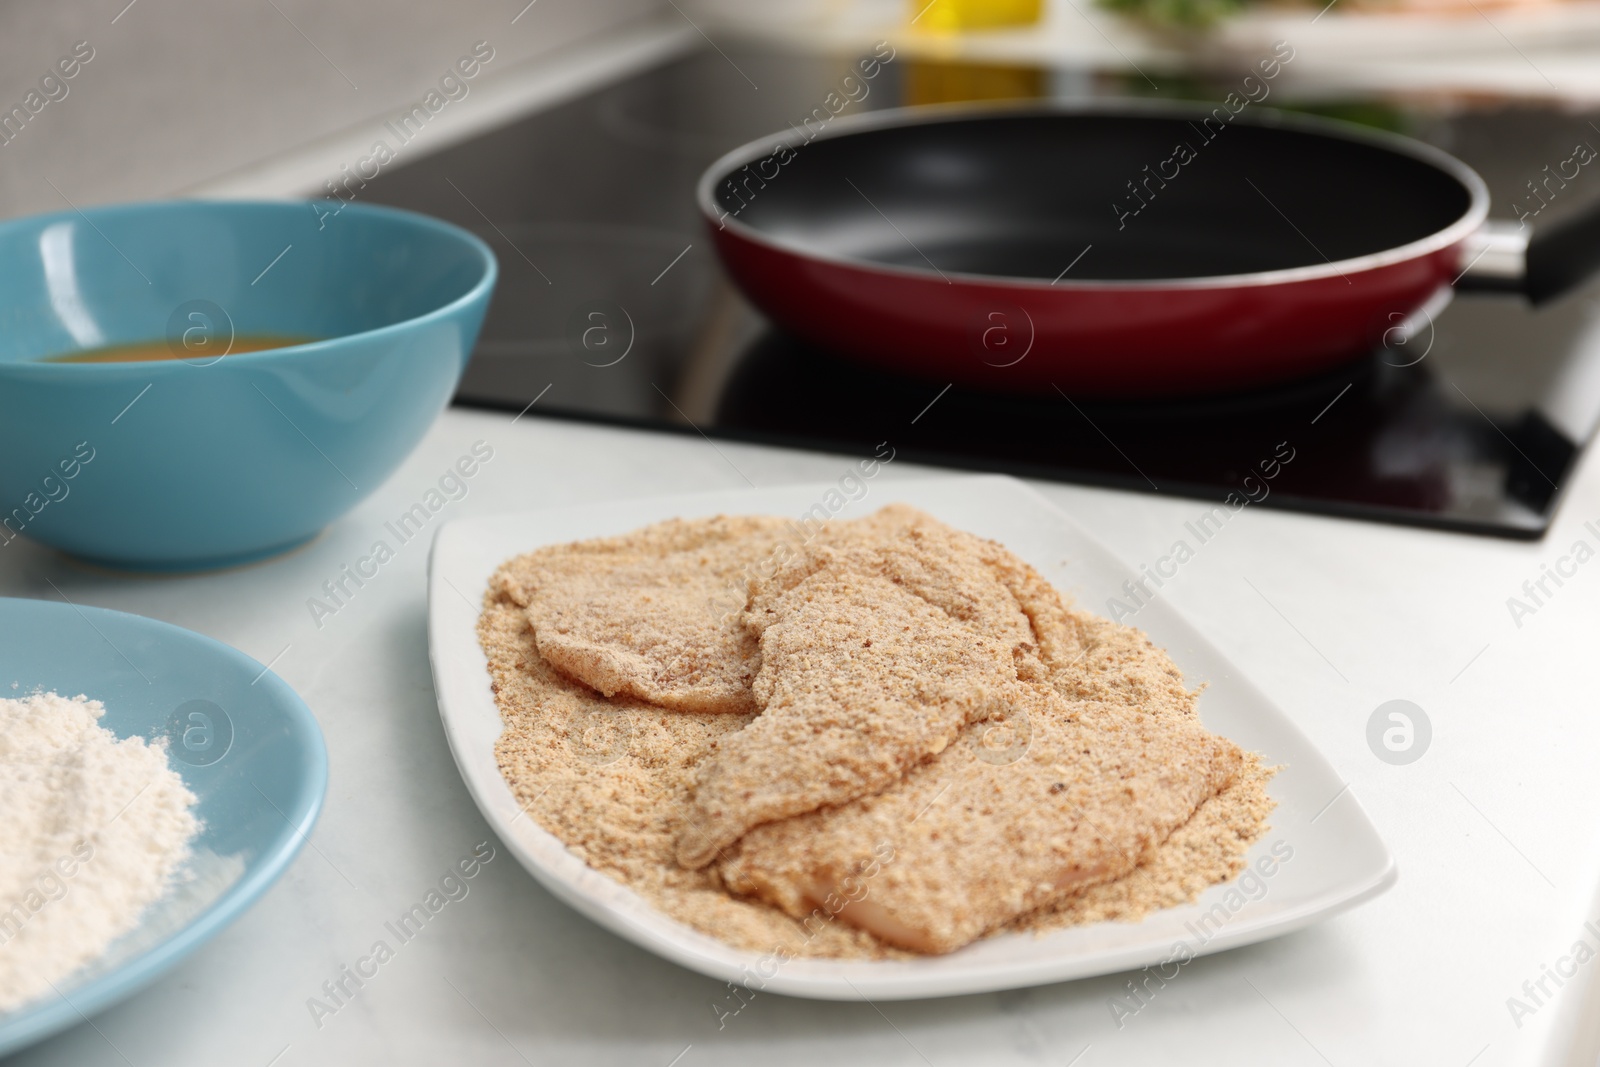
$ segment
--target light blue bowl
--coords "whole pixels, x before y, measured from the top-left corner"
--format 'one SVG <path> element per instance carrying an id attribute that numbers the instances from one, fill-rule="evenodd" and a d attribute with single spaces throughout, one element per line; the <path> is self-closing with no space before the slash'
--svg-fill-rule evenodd
<path id="1" fill-rule="evenodd" d="M 0 544 L 19 533 L 97 563 L 132 569 L 205 569 L 272 555 L 308 540 L 379 485 L 408 454 L 449 399 L 473 347 L 497 276 L 489 246 L 462 229 L 415 213 L 353 203 L 331 213 L 326 202 L 231 202 L 175 201 L 115 206 L 0 222 Z M 310 336 L 327 340 L 264 352 L 121 364 L 40 363 L 44 357 L 107 345 L 167 340 L 174 345 L 249 335 Z"/>
<path id="2" fill-rule="evenodd" d="M 254 660 L 219 642 L 171 625 L 120 612 L 39 601 L 0 598 L 0 696 L 15 697 L 37 689 L 100 699 L 108 709 L 100 724 L 120 737 L 168 738 L 169 761 L 198 799 L 196 813 L 203 823 L 188 872 L 198 877 L 147 909 L 137 928 L 114 943 L 101 960 L 57 985 L 61 990 L 0 1017 L 0 1056 L 72 1025 L 137 991 L 199 947 L 249 907 L 277 879 L 301 847 L 317 818 L 327 784 L 328 762 L 321 731 L 311 712 L 289 686 Z"/>

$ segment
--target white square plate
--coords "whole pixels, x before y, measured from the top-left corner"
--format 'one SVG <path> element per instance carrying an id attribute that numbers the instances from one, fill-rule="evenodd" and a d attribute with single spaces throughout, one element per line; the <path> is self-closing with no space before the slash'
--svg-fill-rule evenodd
<path id="1" fill-rule="evenodd" d="M 663 519 L 727 513 L 801 515 L 834 486 L 799 486 L 631 500 L 453 521 L 438 531 L 430 557 L 429 651 L 443 723 L 460 771 L 484 816 L 521 863 L 552 893 L 603 927 L 685 967 L 728 981 L 759 982 L 760 990 L 825 999 L 888 999 L 945 996 L 1027 986 L 1126 970 L 1243 945 L 1289 932 L 1374 897 L 1395 883 L 1395 860 L 1343 782 L 1299 730 L 1201 635 L 1158 597 L 1132 620 L 1173 656 L 1189 685 L 1208 684 L 1199 706 L 1206 726 L 1284 766 L 1269 788 L 1278 803 L 1270 829 L 1247 858 L 1273 874 L 1210 888 L 1195 904 L 1157 912 L 1139 923 L 1108 922 L 1050 933 L 991 937 L 945 956 L 905 961 L 843 961 L 795 959 L 776 967 L 771 958 L 733 947 L 665 916 L 624 885 L 586 866 L 532 819 L 523 817 L 495 762 L 494 745 L 503 727 L 475 629 L 479 600 L 492 572 L 507 558 L 544 545 L 622 533 Z M 855 517 L 897 500 L 919 507 L 948 523 L 1005 544 L 1081 605 L 1100 608 L 1134 574 L 1051 504 L 1017 480 L 1000 477 L 954 477 L 872 487 L 861 501 L 845 505 L 837 517 Z"/>

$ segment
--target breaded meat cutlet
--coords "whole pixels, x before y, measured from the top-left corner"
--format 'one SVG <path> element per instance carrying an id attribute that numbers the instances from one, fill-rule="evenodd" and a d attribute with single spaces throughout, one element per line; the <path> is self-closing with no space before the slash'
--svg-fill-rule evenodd
<path id="1" fill-rule="evenodd" d="M 761 713 L 747 728 L 725 741 L 698 772 L 691 809 L 679 840 L 678 861 L 690 869 L 706 864 L 754 826 L 879 792 L 903 776 L 913 765 L 942 751 L 962 728 L 1008 706 L 1020 674 L 1039 671 L 1029 619 L 986 557 L 1006 552 L 909 509 L 898 508 L 855 524 L 841 524 L 769 579 L 754 579 L 745 624 L 760 641 L 760 665 L 753 691 Z M 895 537 L 882 536 L 895 523 Z"/>
<path id="2" fill-rule="evenodd" d="M 751 688 L 759 657 L 757 639 L 741 624 L 749 573 L 771 567 L 784 523 L 778 518 L 718 516 L 710 519 L 666 521 L 626 535 L 541 549 L 506 563 L 496 575 L 497 588 L 525 609 L 541 655 L 558 670 L 607 696 L 626 696 L 678 711 L 744 713 L 756 710 Z"/>
<path id="3" fill-rule="evenodd" d="M 1153 714 L 1128 704 L 1067 700 L 1051 685 L 1031 683 L 1004 718 L 971 725 L 936 759 L 921 764 L 881 793 L 753 828 L 717 867 L 730 890 L 758 897 L 799 918 L 821 908 L 891 944 L 923 953 L 944 953 L 1076 890 L 1125 876 L 1148 857 L 1206 801 L 1233 782 L 1245 759 L 1237 747 L 1186 717 Z M 986 735 L 1004 729 L 1027 745 L 1014 762 L 985 745 Z"/>

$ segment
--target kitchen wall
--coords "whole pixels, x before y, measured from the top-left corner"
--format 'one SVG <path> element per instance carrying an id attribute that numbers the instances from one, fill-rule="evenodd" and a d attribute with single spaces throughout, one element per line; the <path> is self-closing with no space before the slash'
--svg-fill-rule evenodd
<path id="1" fill-rule="evenodd" d="M 378 122 L 386 114 L 420 99 L 482 40 L 493 53 L 465 87 L 446 86 L 456 97 L 573 57 L 577 50 L 672 14 L 663 0 L 463 0 L 399 3 L 376 0 L 102 0 L 58 3 L 51 0 L 6 0 L 0 6 L 0 141 L 0 218 L 113 200 L 171 195 L 207 184 L 298 147 Z"/>

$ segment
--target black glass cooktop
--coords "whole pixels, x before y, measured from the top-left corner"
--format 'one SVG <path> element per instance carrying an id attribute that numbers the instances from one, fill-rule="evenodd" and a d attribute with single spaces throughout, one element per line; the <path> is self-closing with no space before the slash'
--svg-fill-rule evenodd
<path id="1" fill-rule="evenodd" d="M 449 218 L 478 232 L 495 247 L 503 273 L 485 329 L 457 394 L 458 404 L 867 454 L 886 441 L 900 458 L 970 469 L 1223 500 L 1533 539 L 1545 531 L 1579 454 L 1600 421 L 1600 284 L 1534 311 L 1510 296 L 1460 295 L 1408 340 L 1319 377 L 1256 392 L 1177 400 L 1090 402 L 1053 393 L 1028 396 L 989 394 L 869 368 L 777 333 L 740 297 L 719 268 L 694 208 L 693 187 L 700 172 L 721 153 L 754 137 L 806 121 L 841 86 L 850 87 L 848 110 L 976 98 L 1151 95 L 1138 75 L 888 59 L 872 79 L 843 82 L 862 57 L 789 54 L 723 42 L 383 174 L 360 196 Z M 1397 129 L 1460 155 L 1489 181 L 1497 214 L 1508 217 L 1544 164 L 1568 159 L 1575 141 L 1595 141 L 1590 114 L 1544 103 L 1431 93 L 1419 99 L 1295 94 L 1280 83 L 1272 103 Z M 1228 79 L 1159 77 L 1166 95 L 1220 99 Z M 1541 220 L 1560 217 L 1600 191 L 1574 183 L 1541 210 Z"/>

